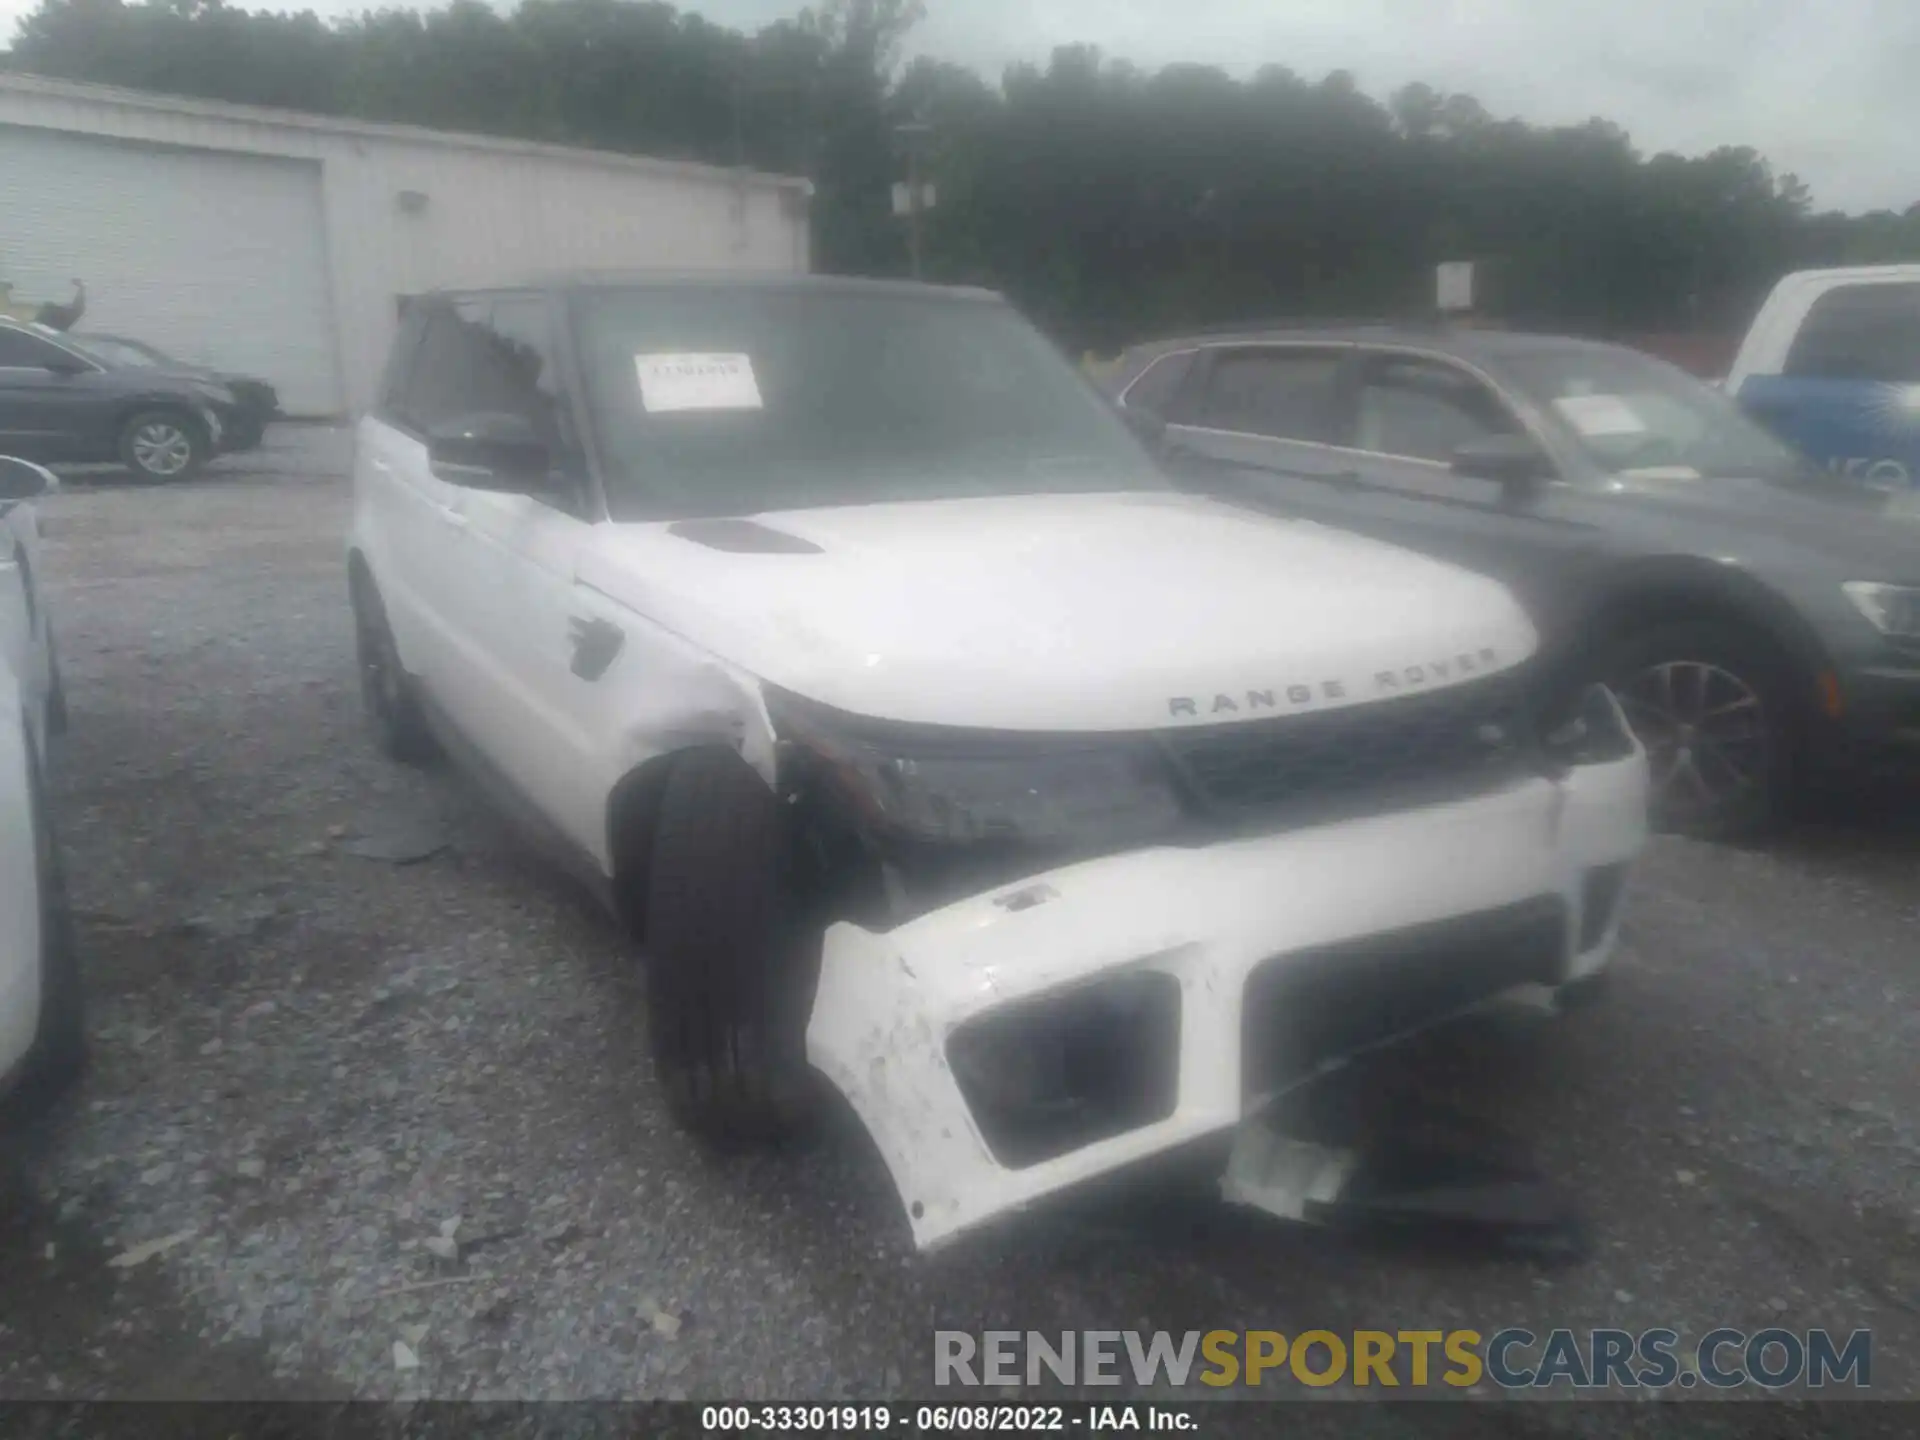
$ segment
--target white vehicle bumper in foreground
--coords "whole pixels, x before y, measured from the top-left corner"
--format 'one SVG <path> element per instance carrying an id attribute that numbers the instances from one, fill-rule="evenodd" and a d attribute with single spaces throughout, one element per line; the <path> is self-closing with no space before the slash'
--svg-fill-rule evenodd
<path id="1" fill-rule="evenodd" d="M 40 1002 L 40 914 L 35 836 L 32 816 L 29 771 L 32 761 L 22 725 L 0 725 L 0 1089 L 14 1078 L 31 1045 L 38 1026 Z M 9 681 L 0 681 L 0 707 L 12 700 L 17 714 L 18 694 Z"/>
<path id="2" fill-rule="evenodd" d="M 1272 1094 L 1334 1061 L 1529 985 L 1559 985 L 1601 969 L 1614 946 L 1624 869 L 1645 842 L 1646 769 L 1639 756 L 1581 768 L 1559 781 L 1537 777 L 1467 800 L 1194 848 L 1157 848 L 1076 864 L 953 904 L 881 934 L 843 923 L 828 930 L 808 1037 L 808 1060 L 844 1093 L 878 1144 L 923 1249 L 1076 1183 L 1236 1125 Z M 996 1102 L 949 1063 L 955 1030 L 979 1036 L 1004 1019 L 1070 1008 L 1109 989 L 1160 1020 L 1099 1022 L 1142 1092 L 1089 1142 L 1053 1139 L 1036 1151 L 991 1120 Z M 1005 1031 L 1006 1072 L 1016 1071 L 1028 1045 Z"/>

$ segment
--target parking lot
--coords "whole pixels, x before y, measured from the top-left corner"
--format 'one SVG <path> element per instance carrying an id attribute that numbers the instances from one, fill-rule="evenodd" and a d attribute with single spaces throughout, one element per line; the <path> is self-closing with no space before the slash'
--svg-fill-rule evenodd
<path id="1" fill-rule="evenodd" d="M 0 1191 L 0 1395 L 879 1398 L 928 1392 L 934 1329 L 1627 1329 L 1872 1329 L 1875 1394 L 1920 1398 L 1920 1046 L 1920 795 L 1881 789 L 1759 850 L 1658 841 L 1640 871 L 1614 987 L 1602 1005 L 1560 1020 L 1501 1014 L 1458 1025 L 1390 1057 L 1364 1079 L 1376 1093 L 1441 1098 L 1511 1134 L 1581 1200 L 1592 1253 L 1561 1267 L 1451 1247 L 1334 1243 L 1172 1190 L 1086 1201 L 919 1258 L 876 1158 L 844 1127 L 786 1155 L 707 1160 L 669 1125 L 645 1060 L 639 973 L 619 933 L 449 772 L 401 770 L 377 756 L 361 730 L 342 557 L 347 504 L 339 433 L 291 429 L 190 484 L 159 489 L 83 478 L 46 504 L 49 581 L 74 719 L 58 772 L 63 830 L 94 1005 L 95 1069 L 78 1095 L 9 1152 Z"/>

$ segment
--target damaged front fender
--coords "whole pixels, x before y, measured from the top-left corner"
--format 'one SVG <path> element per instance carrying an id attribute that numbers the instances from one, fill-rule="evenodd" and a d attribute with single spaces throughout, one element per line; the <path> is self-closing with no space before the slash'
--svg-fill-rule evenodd
<path id="1" fill-rule="evenodd" d="M 623 782 L 650 762 L 689 748 L 719 744 L 734 749 L 770 786 L 776 783 L 775 734 L 757 678 L 584 586 L 576 595 L 576 631 L 611 656 L 592 679 L 581 676 L 576 683 L 592 688 L 579 713 L 584 734 L 578 753 L 594 756 L 594 764 L 551 777 L 555 792 L 565 796 L 562 805 L 569 833 L 608 877 L 613 875 L 619 817 L 608 801 L 622 792 Z"/>

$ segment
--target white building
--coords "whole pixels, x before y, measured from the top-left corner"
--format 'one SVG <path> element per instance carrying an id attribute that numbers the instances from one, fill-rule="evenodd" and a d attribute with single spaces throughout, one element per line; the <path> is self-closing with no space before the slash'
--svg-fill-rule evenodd
<path id="1" fill-rule="evenodd" d="M 13 303 L 69 299 L 75 276 L 85 282 L 88 309 L 76 329 L 129 335 L 194 362 L 262 376 L 277 385 L 288 414 L 342 416 L 368 404 L 395 323 L 399 297 L 437 287 L 508 283 L 571 268 L 807 269 L 809 182 L 796 178 L 271 110 L 0 73 L 0 284 L 10 284 Z"/>

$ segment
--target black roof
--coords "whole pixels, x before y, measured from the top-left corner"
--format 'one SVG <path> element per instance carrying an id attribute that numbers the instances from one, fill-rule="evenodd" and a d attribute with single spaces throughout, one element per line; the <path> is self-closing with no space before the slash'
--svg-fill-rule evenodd
<path id="1" fill-rule="evenodd" d="M 935 299 L 999 301 L 998 293 L 978 287 L 939 285 L 912 281 L 774 271 L 640 271 L 612 270 L 559 272 L 533 277 L 523 285 L 444 287 L 433 293 L 476 294 L 502 290 L 679 289 L 703 288 L 714 289 L 800 290 L 831 293 L 917 295 Z"/>

